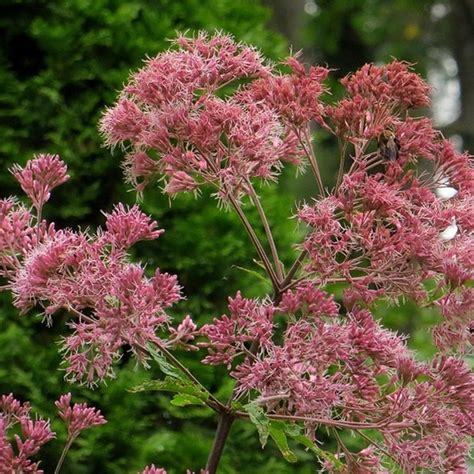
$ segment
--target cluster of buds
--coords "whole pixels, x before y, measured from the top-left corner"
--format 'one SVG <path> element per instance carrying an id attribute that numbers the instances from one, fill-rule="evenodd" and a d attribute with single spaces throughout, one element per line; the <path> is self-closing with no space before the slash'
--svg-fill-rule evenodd
<path id="1" fill-rule="evenodd" d="M 12 394 L 0 396 L 0 473 L 21 473 L 44 474 L 39 467 L 40 462 L 34 462 L 31 458 L 36 456 L 43 445 L 55 437 L 55 433 L 51 430 L 49 421 L 40 418 L 32 419 L 30 403 L 22 403 L 15 399 Z M 67 451 L 72 443 L 82 431 L 95 426 L 101 425 L 107 422 L 100 411 L 83 403 L 70 406 L 71 394 L 69 393 L 60 397 L 56 404 L 60 416 L 65 422 L 68 428 L 68 436 L 65 449 L 55 472 L 59 471 Z M 16 425 L 18 425 L 20 434 L 15 434 L 11 436 L 13 432 L 17 431 Z M 15 443 L 11 442 L 11 437 L 15 439 Z"/>

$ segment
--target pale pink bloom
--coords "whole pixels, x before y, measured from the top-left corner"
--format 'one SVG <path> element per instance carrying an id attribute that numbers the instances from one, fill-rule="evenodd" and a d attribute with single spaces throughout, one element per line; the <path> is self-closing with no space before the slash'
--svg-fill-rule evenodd
<path id="1" fill-rule="evenodd" d="M 345 78 L 341 82 L 352 96 L 360 96 L 372 99 L 391 102 L 394 106 L 403 108 L 424 107 L 428 106 L 430 103 L 429 95 L 430 89 L 424 80 L 417 74 L 410 71 L 410 64 L 396 60 L 385 66 L 377 66 L 373 64 L 366 64 L 357 71 Z"/>
<path id="2" fill-rule="evenodd" d="M 64 338 L 62 349 L 68 362 L 66 373 L 68 379 L 93 384 L 113 375 L 112 363 L 119 358 L 121 346 L 128 345 L 141 363 L 146 364 L 147 358 L 143 348 L 149 342 L 159 342 L 157 331 L 169 326 L 169 318 L 164 310 L 180 299 L 180 290 L 175 277 L 157 270 L 151 278 L 146 277 L 141 266 L 128 263 L 127 249 L 137 241 L 156 238 L 163 232 L 156 229 L 156 223 L 139 211 L 137 207 L 128 209 L 119 204 L 111 214 L 107 214 L 106 231 L 99 230 L 96 235 L 70 231 L 59 231 L 46 238 L 29 252 L 14 277 L 11 285 L 15 298 L 15 305 L 25 312 L 35 305 L 43 306 L 45 318 L 51 323 L 53 315 L 62 307 L 72 313 L 73 318 L 69 323 L 72 334 Z"/>
<path id="3" fill-rule="evenodd" d="M 273 73 L 254 49 L 237 43 L 230 36 L 201 34 L 194 38 L 180 37 L 175 44 L 176 48 L 161 54 L 147 62 L 144 68 L 132 76 L 116 105 L 105 113 L 101 123 L 101 130 L 109 146 L 127 142 L 132 146 L 125 163 L 127 178 L 140 192 L 159 171 L 168 179 L 164 191 L 170 194 L 195 190 L 204 183 L 218 184 L 220 189 L 215 195 L 225 202 L 231 195 L 238 198 L 249 190 L 245 180 L 255 177 L 270 180 L 276 179 L 284 161 L 299 163 L 303 154 L 293 127 L 313 119 L 322 123 L 323 108 L 319 98 L 324 89 L 322 82 L 328 72 L 325 68 L 312 68 L 306 73 L 303 66 L 293 58 L 287 60 L 294 72 L 285 76 Z M 234 87 L 234 93 L 223 99 L 214 94 L 219 87 L 243 78 L 255 79 L 248 86 Z M 271 91 L 262 95 L 269 86 Z M 281 104 L 284 96 L 287 104 Z"/>
<path id="4" fill-rule="evenodd" d="M 398 155 L 396 162 L 402 166 L 409 162 L 415 162 L 421 158 L 425 158 L 429 160 L 436 160 L 441 148 L 440 138 L 441 138 L 440 132 L 434 129 L 431 120 L 427 118 L 413 118 L 407 117 L 403 121 L 395 123 L 394 132 L 400 144 Z"/>
<path id="5" fill-rule="evenodd" d="M 192 345 L 192 341 L 200 334 L 200 330 L 198 330 L 197 326 L 193 321 L 188 314 L 184 319 L 178 326 L 177 329 L 170 327 L 170 334 L 169 343 L 176 347 L 177 346 L 192 350 L 196 350 L 198 348 Z"/>
<path id="6" fill-rule="evenodd" d="M 107 145 L 111 146 L 115 146 L 126 140 L 130 140 L 138 138 L 143 128 L 147 123 L 145 115 L 137 105 L 132 101 L 126 98 L 122 98 L 113 108 L 107 110 L 101 123 L 102 130 L 107 131 L 106 140 Z"/>
<path id="7" fill-rule="evenodd" d="M 474 412 L 474 376 L 465 362 L 459 359 L 453 357 L 441 356 L 434 360 L 433 366 L 437 374 L 437 379 L 435 383 L 437 390 L 444 391 L 445 403 L 450 403 L 463 409 L 466 416 L 471 416 Z"/>
<path id="8" fill-rule="evenodd" d="M 22 403 L 15 399 L 12 393 L 8 395 L 2 395 L 0 399 L 0 410 L 3 420 L 5 429 L 9 429 L 11 425 L 15 424 L 18 420 L 23 417 L 27 417 L 31 409 L 31 408 L 28 402 Z"/>
<path id="9" fill-rule="evenodd" d="M 323 125 L 324 107 L 319 97 L 327 90 L 323 84 L 329 73 L 329 69 L 322 67 L 310 67 L 307 72 L 304 65 L 298 61 L 296 57 L 290 57 L 285 62 L 293 71 L 289 74 L 282 75 L 276 74 L 269 74 L 251 84 L 248 91 L 255 101 L 264 101 L 281 116 L 286 123 L 293 126 L 300 127 L 307 124 L 311 119 Z"/>
<path id="10" fill-rule="evenodd" d="M 126 181 L 131 184 L 138 192 L 142 192 L 151 179 L 158 176 L 160 167 L 158 162 L 149 157 L 146 153 L 139 151 L 133 152 L 126 155 L 123 165 Z"/>
<path id="11" fill-rule="evenodd" d="M 360 137 L 367 140 L 379 137 L 385 129 L 390 128 L 393 124 L 394 120 L 390 112 L 390 108 L 385 103 L 378 103 L 373 106 L 367 98 L 357 95 L 351 98 L 345 98 L 339 101 L 336 106 L 330 106 L 326 108 L 326 113 L 334 125 L 336 133 L 341 137 L 355 143 Z"/>
<path id="12" fill-rule="evenodd" d="M 351 471 L 355 474 L 367 474 L 371 473 L 376 474 L 391 474 L 388 470 L 384 469 L 381 463 L 381 457 L 382 453 L 378 452 L 374 445 L 370 445 L 370 446 L 356 453 L 356 462 L 351 462 L 351 460 L 348 460 Z"/>
<path id="13" fill-rule="evenodd" d="M 29 211 L 20 204 L 14 198 L 0 199 L 0 276 L 8 278 L 12 277 L 18 269 L 20 264 L 20 259 L 33 248 L 38 239 L 38 228 L 35 227 L 33 217 Z"/>
<path id="14" fill-rule="evenodd" d="M 338 306 L 334 301 L 332 297 L 309 282 L 298 286 L 295 291 L 288 291 L 282 296 L 282 300 L 279 306 L 279 310 L 286 313 L 295 313 L 300 309 L 304 316 L 317 319 L 323 316 L 336 317 L 338 314 Z"/>
<path id="15" fill-rule="evenodd" d="M 188 191 L 194 191 L 198 186 L 198 184 L 190 175 L 183 171 L 175 171 L 170 177 L 170 179 L 164 189 L 165 192 L 172 195 L 179 192 Z"/>

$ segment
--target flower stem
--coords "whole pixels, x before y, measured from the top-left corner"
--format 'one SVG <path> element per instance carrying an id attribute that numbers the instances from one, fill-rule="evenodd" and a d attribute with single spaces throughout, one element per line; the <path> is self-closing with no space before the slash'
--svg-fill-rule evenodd
<path id="1" fill-rule="evenodd" d="M 388 426 L 391 428 L 408 428 L 413 425 L 410 423 L 397 422 L 391 423 L 378 422 L 374 423 L 354 422 L 350 421 L 329 419 L 313 417 L 290 415 L 266 414 L 266 418 L 278 420 L 297 421 L 309 422 L 319 424 L 326 426 L 341 428 L 345 428 L 357 431 L 363 429 L 379 429 L 382 427 Z M 239 417 L 248 418 L 249 414 L 242 411 L 236 411 L 234 414 Z"/>
<path id="2" fill-rule="evenodd" d="M 59 474 L 60 471 L 68 451 L 70 448 L 74 440 L 74 438 L 70 438 L 66 443 L 62 452 L 59 460 L 55 469 L 54 474 Z"/>
<path id="3" fill-rule="evenodd" d="M 235 418 L 230 412 L 220 413 L 217 429 L 215 434 L 213 446 L 208 459 L 206 466 L 206 472 L 209 474 L 214 474 L 217 472 L 217 468 L 228 436 L 233 422 Z"/>
<path id="4" fill-rule="evenodd" d="M 309 128 L 307 128 L 304 133 L 304 137 L 301 136 L 298 130 L 294 130 L 304 151 L 307 157 L 312 170 L 315 177 L 319 192 L 320 196 L 324 196 L 324 187 L 321 176 L 319 168 L 314 150 L 312 146 Z"/>
<path id="5" fill-rule="evenodd" d="M 247 180 L 247 183 L 251 198 L 257 210 L 264 228 L 265 232 L 271 251 L 275 267 L 277 277 L 281 281 L 283 278 L 283 270 L 282 265 L 280 260 L 275 242 L 265 213 L 260 201 L 259 197 L 256 192 L 250 180 Z"/>
<path id="6" fill-rule="evenodd" d="M 283 280 L 281 284 L 281 288 L 284 289 L 291 282 L 293 277 L 296 273 L 300 267 L 303 261 L 306 257 L 308 252 L 304 249 L 299 255 L 294 262 L 292 266 L 289 270 L 284 280 Z"/>
<path id="7" fill-rule="evenodd" d="M 235 199 L 234 197 L 229 194 L 228 196 L 229 200 L 237 213 L 247 232 L 269 276 L 273 286 L 275 292 L 279 292 L 280 283 L 278 278 L 265 251 L 262 246 L 252 226 L 245 215 L 241 207 Z"/>

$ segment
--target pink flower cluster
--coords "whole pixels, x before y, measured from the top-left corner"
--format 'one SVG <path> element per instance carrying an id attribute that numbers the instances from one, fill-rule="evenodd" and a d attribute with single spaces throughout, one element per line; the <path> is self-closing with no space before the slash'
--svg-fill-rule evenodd
<path id="1" fill-rule="evenodd" d="M 38 155 L 34 160 L 30 160 L 24 168 L 18 165 L 14 165 L 11 170 L 13 174 L 21 186 L 26 195 L 29 197 L 37 211 L 39 212 L 43 205 L 49 200 L 51 192 L 54 188 L 62 184 L 69 179 L 67 172 L 67 168 L 58 155 L 53 155 L 46 154 L 42 155 Z"/>
<path id="2" fill-rule="evenodd" d="M 429 119 L 411 117 L 411 109 L 429 106 L 429 87 L 405 62 L 395 61 L 385 66 L 366 65 L 341 81 L 348 95 L 330 106 L 321 101 L 328 69 L 317 67 L 307 69 L 294 58 L 285 61 L 291 72 L 283 74 L 267 66 L 254 51 L 223 36 L 200 35 L 193 39 L 179 38 L 173 49 L 156 57 L 132 77 L 115 106 L 106 112 L 100 126 L 109 146 L 121 144 L 128 150 L 126 165 L 129 180 L 141 191 L 153 178 L 165 176 L 167 193 L 196 190 L 203 182 L 214 185 L 222 201 L 252 192 L 252 178 L 274 179 L 286 160 L 298 164 L 306 155 L 318 184 L 320 198 L 299 208 L 298 217 L 309 229 L 301 247 L 301 270 L 296 279 L 274 272 L 261 247 L 255 245 L 274 286 L 274 300 L 252 301 L 239 294 L 229 302 L 229 313 L 202 328 L 201 333 L 208 340 L 197 344 L 208 349 L 204 363 L 226 365 L 238 382 L 236 393 L 240 396 L 258 393 L 257 402 L 275 415 L 301 417 L 309 430 L 320 424 L 355 429 L 360 426 L 378 429 L 383 435 L 385 449 L 408 473 L 419 467 L 442 472 L 463 472 L 467 437 L 472 434 L 472 396 L 464 388 L 472 389 L 473 379 L 463 362 L 442 353 L 430 364 L 417 362 L 401 337 L 388 331 L 375 321 L 370 309 L 380 297 L 392 302 L 409 297 L 420 304 L 437 306 L 444 320 L 432 333 L 440 352 L 452 350 L 463 352 L 472 341 L 474 301 L 473 282 L 474 171 L 469 155 L 460 153 L 434 129 Z M 308 130 L 311 121 L 335 134 L 341 145 L 340 167 L 334 188 L 324 188 Z M 381 451 L 375 444 L 347 460 L 354 472 L 379 472 Z M 346 283 L 341 308 L 323 289 L 328 282 Z M 229 60 L 241 61 L 241 69 L 229 75 Z M 276 270 L 279 264 L 274 242 L 269 239 Z M 231 81 L 246 78 L 244 84 L 234 88 Z M 236 59 L 245 53 L 256 61 Z"/>
<path id="3" fill-rule="evenodd" d="M 63 350 L 67 361 L 66 374 L 69 379 L 91 384 L 113 375 L 112 362 L 118 358 L 122 347 L 128 345 L 139 361 L 146 364 L 147 356 L 146 344 L 161 341 L 156 334 L 158 330 L 169 328 L 169 318 L 165 310 L 180 299 L 180 290 L 175 276 L 156 270 L 153 276 L 147 277 L 143 267 L 129 262 L 128 249 L 138 241 L 155 239 L 164 231 L 157 229 L 157 224 L 135 206 L 128 208 L 119 203 L 106 217 L 105 229 L 98 229 L 95 234 L 81 231 L 58 230 L 37 218 L 13 199 L 5 199 L 0 204 L 0 276 L 9 279 L 6 287 L 13 292 L 15 305 L 24 312 L 34 307 L 41 307 L 48 322 L 61 309 L 68 311 L 72 317 L 68 324 L 73 333 L 63 339 Z M 65 179 L 66 167 L 58 158 L 42 155 L 26 165 L 25 170 L 36 170 L 31 176 L 31 188 L 51 189 Z M 169 344 L 188 343 L 193 337 L 193 323 L 189 320 Z M 15 176 L 22 173 L 16 169 Z"/>
<path id="4" fill-rule="evenodd" d="M 55 404 L 58 409 L 59 416 L 62 418 L 66 425 L 68 430 L 68 440 L 76 439 L 83 430 L 106 423 L 105 419 L 102 415 L 100 411 L 93 407 L 88 407 L 85 403 L 79 404 L 74 404 L 71 408 L 71 394 L 68 393 L 61 396 Z"/>
<path id="5" fill-rule="evenodd" d="M 230 316 L 223 315 L 220 319 L 215 319 L 213 324 L 203 326 L 200 332 L 209 339 L 210 343 L 201 343 L 201 346 L 209 348 L 209 354 L 202 362 L 210 364 L 225 364 L 230 368 L 234 358 L 246 353 L 246 344 L 255 340 L 259 342 L 261 347 L 265 347 L 271 340 L 273 329 L 273 318 L 275 310 L 271 304 L 261 306 L 254 301 L 243 298 L 239 291 L 235 298 L 229 298 L 229 304 Z"/>
<path id="6" fill-rule="evenodd" d="M 376 66 L 372 64 L 366 64 L 355 73 L 347 77 L 341 81 L 349 95 L 334 106 L 326 108 L 328 115 L 333 123 L 338 134 L 348 140 L 356 143 L 360 139 L 377 138 L 385 129 L 395 126 L 397 122 L 395 118 L 396 114 L 404 115 L 407 109 L 418 107 L 425 107 L 430 104 L 429 93 L 429 88 L 420 76 L 410 71 L 408 63 L 394 61 L 386 66 Z"/>
<path id="7" fill-rule="evenodd" d="M 37 455 L 43 445 L 55 437 L 55 433 L 51 431 L 49 422 L 41 418 L 32 419 L 30 403 L 22 403 L 15 399 L 12 394 L 0 396 L 0 473 L 25 473 L 40 474 L 44 473 L 39 467 L 40 462 L 35 462 L 30 459 Z M 97 409 L 88 407 L 84 404 L 75 404 L 70 408 L 71 394 L 61 396 L 56 403 L 61 417 L 66 422 L 69 432 L 69 442 L 75 439 L 83 430 L 107 422 Z M 19 426 L 19 434 L 14 434 L 15 448 L 10 440 L 11 432 L 18 431 L 15 425 Z"/>
<path id="8" fill-rule="evenodd" d="M 148 466 L 140 473 L 138 474 L 167 474 L 167 471 L 164 469 L 155 467 L 153 463 L 152 465 Z M 201 469 L 199 474 L 208 474 L 208 471 Z M 186 474 L 195 474 L 194 471 L 188 470 L 186 470 Z"/>
<path id="9" fill-rule="evenodd" d="M 468 155 L 459 153 L 435 130 L 428 118 L 412 119 L 406 113 L 406 109 L 428 105 L 427 85 L 403 63 L 395 62 L 382 67 L 367 66 L 342 81 L 350 95 L 329 109 L 328 114 L 340 139 L 350 141 L 353 152 L 351 167 L 328 197 L 301 208 L 298 216 L 311 229 L 302 246 L 310 257 L 306 267 L 310 274 L 323 282 L 336 278 L 346 279 L 351 286 L 345 291 L 345 304 L 349 308 L 356 304 L 369 305 L 378 297 L 412 297 L 421 304 L 433 304 L 433 292 L 426 292 L 425 281 L 432 280 L 439 282 L 435 292 L 444 291 L 435 304 L 440 306 L 444 321 L 434 332 L 434 339 L 440 349 L 455 347 L 460 350 L 473 342 L 469 326 L 474 309 L 471 282 L 474 277 L 474 267 L 472 258 L 474 222 L 474 169 Z M 391 161 L 386 161 L 376 147 L 382 132 L 388 129 L 396 137 L 397 157 Z M 362 114 L 354 114 L 353 109 L 360 101 L 365 101 Z"/>
<path id="10" fill-rule="evenodd" d="M 217 187 L 217 196 L 223 200 L 248 192 L 246 181 L 251 178 L 275 179 L 284 161 L 300 162 L 302 152 L 295 130 L 313 119 L 322 122 L 323 107 L 318 99 L 324 90 L 322 83 L 329 71 L 323 68 L 312 68 L 307 72 L 294 57 L 287 61 L 293 71 L 287 75 L 274 72 L 254 49 L 234 42 L 230 36 L 218 34 L 212 37 L 202 34 L 192 39 L 181 37 L 174 42 L 177 48 L 161 54 L 147 62 L 144 68 L 132 76 L 115 106 L 106 112 L 101 122 L 101 130 L 109 146 L 124 145 L 128 151 L 125 163 L 127 179 L 140 191 L 152 178 L 163 175 L 167 181 L 165 192 L 173 194 L 183 191 L 194 191 L 205 182 Z M 232 87 L 233 83 L 243 79 L 255 79 L 246 86 Z M 222 95 L 232 89 L 233 94 Z"/>
<path id="11" fill-rule="evenodd" d="M 317 425 L 326 424 L 351 428 L 366 427 L 381 430 L 388 453 L 409 473 L 414 466 L 444 473 L 451 469 L 465 469 L 463 455 L 452 456 L 450 452 L 465 453 L 468 438 L 473 435 L 474 379 L 465 363 L 453 357 L 437 357 L 432 364 L 417 362 L 400 336 L 382 328 L 369 311 L 356 307 L 345 315 L 339 314 L 339 308 L 328 294 L 313 285 L 305 284 L 284 294 L 279 306 L 245 299 L 239 295 L 229 303 L 229 314 L 202 328 L 202 332 L 208 339 L 209 354 L 203 362 L 211 364 L 227 364 L 238 383 L 239 394 L 257 393 L 256 403 L 264 407 L 268 414 L 300 417 L 312 437 Z M 289 319 L 286 328 L 279 329 L 278 322 L 282 313 Z M 259 341 L 259 351 L 250 355 L 250 343 Z M 378 459 L 382 452 L 378 450 L 372 457 Z M 368 461 L 359 460 L 359 467 Z"/>
<path id="12" fill-rule="evenodd" d="M 336 438 L 349 472 L 383 472 L 384 459 L 389 456 L 405 471 L 466 472 L 467 441 L 474 433 L 474 377 L 460 357 L 473 342 L 474 286 L 474 169 L 469 155 L 460 153 L 425 119 L 411 116 L 412 109 L 429 106 L 428 85 L 403 62 L 395 61 L 385 66 L 366 65 L 341 81 L 348 94 L 341 100 L 329 106 L 322 101 L 328 69 L 319 67 L 306 68 L 293 57 L 285 61 L 286 74 L 266 64 L 256 49 L 234 42 L 230 36 L 200 34 L 194 38 L 178 37 L 171 49 L 150 60 L 129 80 L 115 105 L 104 113 L 100 127 L 108 146 L 124 146 L 127 179 L 141 192 L 151 181 L 164 178 L 166 194 L 198 190 L 202 184 L 211 184 L 222 203 L 230 202 L 239 215 L 273 284 L 274 295 L 259 301 L 237 295 L 229 300 L 229 313 L 198 329 L 188 315 L 175 330 L 165 310 L 181 298 L 176 278 L 158 271 L 147 277 L 142 266 L 128 262 L 128 250 L 137 241 L 157 238 L 162 230 L 136 207 L 117 206 L 106 218 L 105 228 L 93 233 L 58 230 L 41 219 L 41 209 L 51 190 L 68 178 L 60 158 L 43 155 L 13 172 L 36 208 L 36 215 L 11 198 L 0 202 L 0 274 L 14 294 L 16 306 L 24 311 L 39 305 L 49 320 L 62 308 L 75 316 L 69 323 L 73 334 L 64 339 L 68 378 L 91 384 L 113 374 L 112 363 L 126 344 L 141 362 L 146 363 L 148 342 L 162 347 L 207 348 L 204 364 L 224 364 L 237 382 L 233 400 L 245 397 L 264 408 L 268 417 L 302 423 L 310 437 L 316 438 L 316 427 L 377 431 L 380 436 L 361 451 L 353 454 Z M 316 178 L 319 198 L 299 208 L 297 216 L 309 229 L 300 247 L 301 253 L 288 272 L 281 264 L 269 224 L 251 181 L 276 179 L 285 162 L 301 164 L 305 156 Z M 443 320 L 432 332 L 439 352 L 431 362 L 419 362 L 405 344 L 406 338 L 383 328 L 373 315 L 376 300 L 383 298 L 390 304 L 409 297 L 421 305 L 437 307 Z M 312 121 L 335 135 L 341 145 L 339 170 L 333 188 L 324 187 L 309 132 Z M 84 423 L 100 424 L 101 416 L 92 409 L 77 407 L 82 421 L 74 425 L 68 395 L 57 402 L 73 436 Z M 262 222 L 268 245 L 263 245 L 237 200 L 248 193 Z M 214 396 L 209 405 L 223 417 L 246 416 L 222 405 Z M 343 283 L 344 289 L 340 304 L 327 291 L 330 283 Z M 166 473 L 152 465 L 145 469 L 145 474 Z M 330 458 L 323 460 L 328 471 L 334 468 Z M 168 335 L 163 341 L 156 333 L 163 329 Z"/>

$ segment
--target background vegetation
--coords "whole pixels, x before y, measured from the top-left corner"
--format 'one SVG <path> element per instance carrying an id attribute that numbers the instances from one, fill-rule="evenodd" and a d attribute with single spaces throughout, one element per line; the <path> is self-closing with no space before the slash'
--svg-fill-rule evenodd
<path id="1" fill-rule="evenodd" d="M 174 36 L 176 30 L 221 29 L 260 47 L 269 58 L 276 59 L 287 55 L 289 39 L 296 47 L 307 46 L 308 59 L 326 62 L 341 76 L 365 62 L 395 56 L 420 63 L 421 71 L 429 68 L 425 53 L 434 43 L 426 32 L 426 15 L 437 1 L 408 2 L 348 1 L 294 2 L 292 11 L 287 2 L 269 2 L 266 7 L 253 0 L 63 0 L 55 2 L 44 0 L 3 0 L 0 21 L 0 185 L 2 197 L 20 192 L 6 169 L 14 162 L 23 163 L 37 152 L 59 153 L 68 164 L 72 179 L 56 191 L 47 212 L 61 226 L 94 226 L 103 223 L 99 209 L 109 210 L 116 201 L 134 202 L 134 197 L 122 183 L 119 151 L 113 156 L 102 147 L 96 126 L 102 110 L 112 103 L 130 71 L 138 68 L 146 55 L 152 56 L 167 47 L 166 39 Z M 71 391 L 76 400 L 87 400 L 101 408 L 110 423 L 85 433 L 70 453 L 63 472 L 74 474 L 100 472 L 105 474 L 136 472 L 151 462 L 166 467 L 170 473 L 203 467 L 212 442 L 215 419 L 209 411 L 172 408 L 165 395 L 127 393 L 127 389 L 152 376 L 154 371 L 144 372 L 124 355 L 116 381 L 92 391 L 66 385 L 63 380 L 56 343 L 65 330 L 65 319 L 58 318 L 52 328 L 46 328 L 35 315 L 20 316 L 12 307 L 9 295 L 0 295 L 0 393 L 12 392 L 20 399 L 28 400 L 41 413 L 54 419 L 53 400 L 66 391 Z M 142 205 L 167 231 L 156 243 L 146 243 L 136 249 L 136 258 L 178 275 L 187 299 L 174 309 L 177 319 L 189 313 L 201 323 L 225 311 L 226 298 L 240 288 L 246 296 L 262 296 L 269 288 L 241 267 L 250 268 L 254 255 L 239 224 L 232 214 L 219 211 L 210 197 L 176 199 L 172 204 L 155 189 L 146 194 Z M 315 472 L 314 459 L 299 451 L 300 463 L 289 466 L 271 446 L 261 451 L 253 426 L 240 422 L 234 425 L 221 465 L 221 473 L 258 473 Z M 279 245 L 287 249 L 282 258 L 290 262 L 292 242 L 298 241 L 299 230 L 292 218 L 295 195 L 299 201 L 312 197 L 311 184 L 297 185 L 289 173 L 277 190 L 261 189 Z M 394 311 L 381 306 L 378 313 L 388 326 L 412 335 L 409 343 L 424 357 L 432 351 L 426 327 L 438 317 L 407 303 Z M 225 399 L 233 385 L 223 382 L 223 371 L 201 366 L 195 356 L 180 354 L 200 379 Z M 326 136 L 317 138 L 326 178 L 331 181 L 334 165 L 334 145 Z M 58 423 L 59 439 L 46 446 L 43 470 L 51 473 L 65 438 Z M 419 25 L 410 30 L 407 18 Z M 395 17 L 389 3 L 398 7 Z M 289 12 L 284 23 L 280 15 Z"/>

